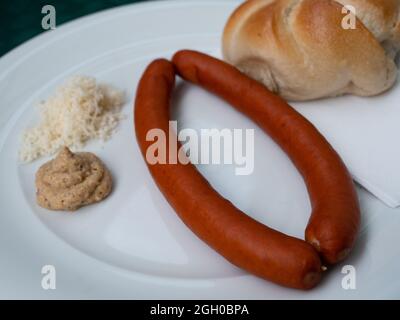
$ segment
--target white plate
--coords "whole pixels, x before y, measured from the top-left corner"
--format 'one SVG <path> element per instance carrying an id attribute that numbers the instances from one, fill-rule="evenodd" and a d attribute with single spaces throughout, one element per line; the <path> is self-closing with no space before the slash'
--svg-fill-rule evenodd
<path id="1" fill-rule="evenodd" d="M 132 129 L 132 104 L 138 80 L 147 63 L 156 57 L 170 57 L 175 50 L 189 48 L 214 53 L 219 49 L 220 36 L 225 20 L 239 1 L 162 1 L 122 7 L 86 17 L 39 36 L 0 59 L 0 257 L 1 261 L 0 284 L 0 298 L 241 298 L 245 299 L 400 298 L 400 285 L 396 279 L 400 264 L 399 234 L 400 222 L 399 210 L 389 209 L 362 189 L 358 189 L 363 211 L 363 225 L 356 251 L 345 263 L 355 266 L 357 273 L 357 290 L 343 290 L 341 265 L 333 268 L 317 288 L 308 292 L 286 289 L 247 274 L 231 265 L 195 237 L 181 222 L 155 186 L 139 153 Z M 34 123 L 36 112 L 32 105 L 46 97 L 67 77 L 74 74 L 87 74 L 126 90 L 129 100 L 123 110 L 128 116 L 112 140 L 105 144 L 90 144 L 87 149 L 97 153 L 111 169 L 116 183 L 114 193 L 105 202 L 82 209 L 76 214 L 48 212 L 35 205 L 34 172 L 46 159 L 42 159 L 30 165 L 18 165 L 17 158 L 19 138 L 22 129 Z M 174 115 L 181 127 L 202 128 L 254 128 L 256 136 L 256 153 L 255 172 L 252 176 L 236 177 L 232 166 L 201 166 L 200 170 L 220 192 L 253 217 L 291 235 L 302 237 L 310 209 L 308 198 L 302 179 L 289 161 L 265 134 L 219 99 L 193 86 L 183 85 L 176 94 L 174 102 Z M 54 264 L 57 272 L 57 290 L 43 290 L 41 286 L 41 267 Z"/>

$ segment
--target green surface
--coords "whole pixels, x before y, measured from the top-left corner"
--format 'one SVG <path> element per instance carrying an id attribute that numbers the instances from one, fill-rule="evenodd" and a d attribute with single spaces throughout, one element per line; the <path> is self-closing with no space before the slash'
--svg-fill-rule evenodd
<path id="1" fill-rule="evenodd" d="M 41 28 L 42 19 L 44 15 L 41 12 L 43 6 L 48 4 L 54 6 L 56 10 L 56 20 L 57 26 L 82 16 L 102 10 L 122 5 L 146 1 L 147 0 L 49 0 L 45 1 L 39 0 L 11 0 L 13 1 L 0 0 L 0 57 L 22 43 L 43 32 L 47 32 Z"/>

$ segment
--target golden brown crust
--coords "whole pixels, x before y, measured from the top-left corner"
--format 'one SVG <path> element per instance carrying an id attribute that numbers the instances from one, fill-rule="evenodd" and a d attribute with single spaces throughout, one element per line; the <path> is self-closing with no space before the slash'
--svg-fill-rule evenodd
<path id="1" fill-rule="evenodd" d="M 294 100 L 306 100 L 349 93 L 364 96 L 376 95 L 390 88 L 395 82 L 397 71 L 393 58 L 399 49 L 400 36 L 399 15 L 400 1 L 396 0 L 337 0 L 251 0 L 246 2 L 233 13 L 226 26 L 223 39 L 223 50 L 224 58 L 252 77 L 262 82 L 271 89 L 287 99 Z M 344 29 L 341 24 L 345 15 L 342 10 L 345 3 L 354 6 L 358 17 L 355 29 Z"/>

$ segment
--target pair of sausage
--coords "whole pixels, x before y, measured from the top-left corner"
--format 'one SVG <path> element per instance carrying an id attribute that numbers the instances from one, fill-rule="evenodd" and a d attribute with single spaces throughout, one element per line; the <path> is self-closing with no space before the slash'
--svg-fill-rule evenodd
<path id="1" fill-rule="evenodd" d="M 134 113 L 136 137 L 144 158 L 148 148 L 153 142 L 145 140 L 149 130 L 157 128 L 167 133 L 169 129 L 169 111 L 176 73 L 186 80 L 202 87 L 220 96 L 262 128 L 288 155 L 304 178 L 312 204 L 312 213 L 305 234 L 305 241 L 284 234 L 268 227 L 251 218 L 214 190 L 208 182 L 192 164 L 146 164 L 159 188 L 184 223 L 199 237 L 233 264 L 258 276 L 288 287 L 303 289 L 310 289 L 320 281 L 323 263 L 333 264 L 343 260 L 349 253 L 354 244 L 360 222 L 360 212 L 358 200 L 353 181 L 341 159 L 331 146 L 312 124 L 279 97 L 272 93 L 257 81 L 251 79 L 227 63 L 198 52 L 185 50 L 176 53 L 171 62 L 162 59 L 152 62 L 145 71 L 138 86 Z"/>

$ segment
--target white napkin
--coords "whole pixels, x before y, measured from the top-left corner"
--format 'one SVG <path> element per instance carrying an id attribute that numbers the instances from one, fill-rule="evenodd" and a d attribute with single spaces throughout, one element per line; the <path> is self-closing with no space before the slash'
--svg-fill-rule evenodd
<path id="1" fill-rule="evenodd" d="M 390 207 L 400 207 L 400 84 L 396 84 L 392 89 L 380 96 L 364 98 L 352 96 L 345 96 L 309 102 L 295 103 L 290 103 L 317 127 L 326 137 L 341 156 L 357 182 Z"/>
<path id="2" fill-rule="evenodd" d="M 387 205 L 393 208 L 400 206 L 400 84 L 396 83 L 392 89 L 385 93 L 374 97 L 358 97 L 349 95 L 338 97 L 305 102 L 288 102 L 317 127 L 341 156 L 351 173 L 355 181 Z M 222 53 L 219 48 L 210 53 L 222 60 Z M 399 65 L 400 55 L 396 61 Z"/>

